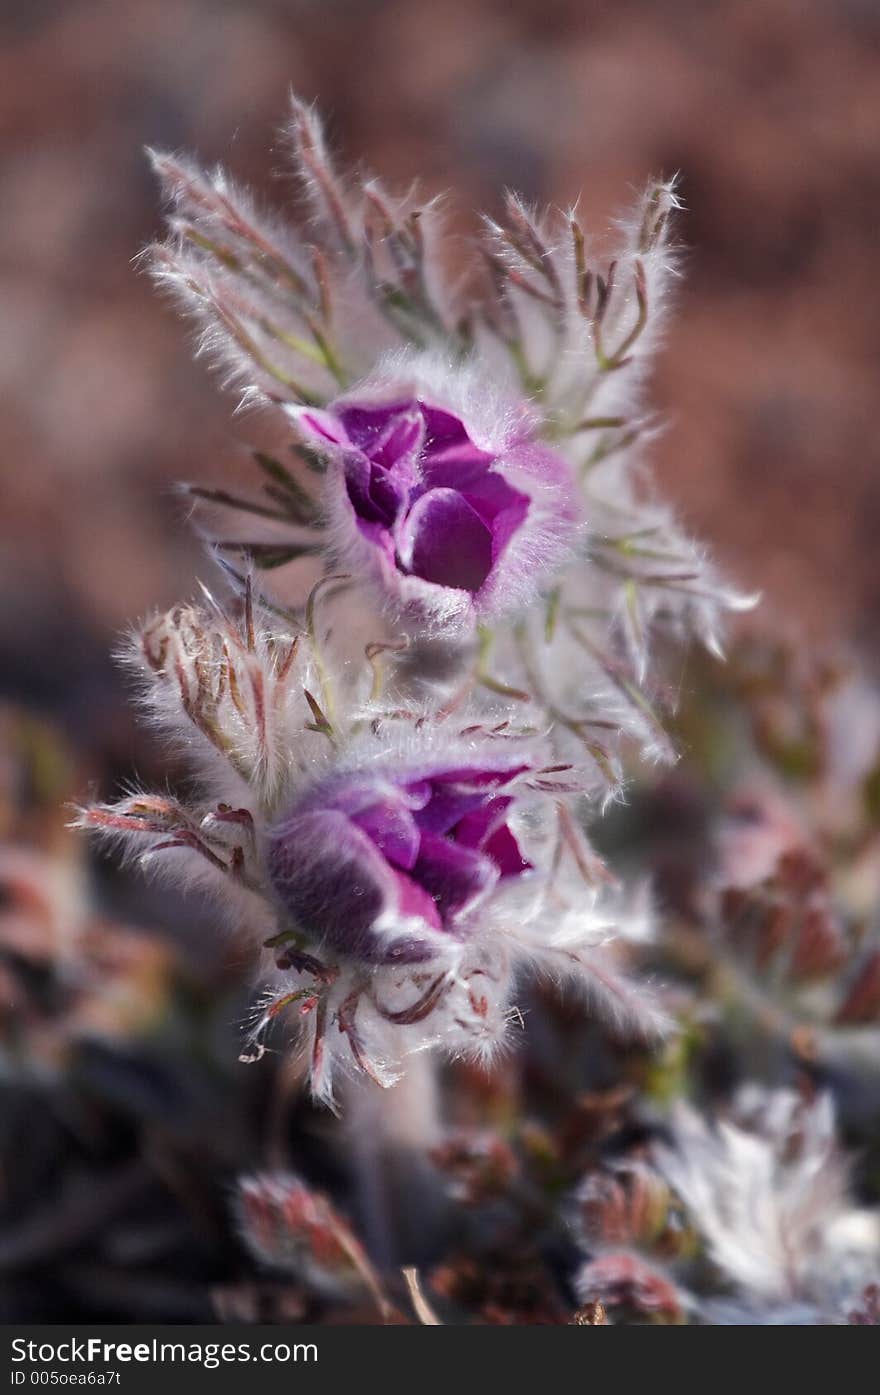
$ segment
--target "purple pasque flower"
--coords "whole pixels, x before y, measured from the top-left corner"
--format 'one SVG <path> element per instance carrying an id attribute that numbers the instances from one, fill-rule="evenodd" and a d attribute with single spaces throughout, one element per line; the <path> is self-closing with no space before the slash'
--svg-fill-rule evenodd
<path id="1" fill-rule="evenodd" d="M 358 564 L 377 578 L 401 618 L 432 629 L 469 627 L 528 605 L 563 564 L 575 538 L 579 516 L 571 467 L 559 454 L 535 437 L 535 422 L 526 404 L 498 406 L 491 398 L 479 401 L 479 383 L 450 374 L 452 391 L 417 378 L 370 386 L 336 401 L 329 409 L 290 408 L 303 436 L 330 461 L 327 507 L 335 533 L 335 549 L 347 568 Z"/>
<path id="2" fill-rule="evenodd" d="M 532 868 L 509 825 L 517 781 L 532 768 L 529 764 L 508 764 L 500 759 L 495 764 L 451 765 L 402 762 L 400 767 L 368 768 L 331 776 L 312 788 L 269 831 L 268 871 L 275 893 L 300 932 L 348 958 L 368 963 L 420 963 L 468 938 L 471 913 L 484 903 L 498 883 L 520 877 Z"/>

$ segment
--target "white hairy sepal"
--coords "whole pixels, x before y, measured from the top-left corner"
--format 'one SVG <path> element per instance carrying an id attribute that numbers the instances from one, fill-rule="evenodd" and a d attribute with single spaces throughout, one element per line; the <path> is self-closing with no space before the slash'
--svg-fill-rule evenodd
<path id="1" fill-rule="evenodd" d="M 314 717 L 305 694 L 322 695 L 327 666 L 320 667 L 308 637 L 274 624 L 257 609 L 248 635 L 222 612 L 211 607 L 181 606 L 151 619 L 132 635 L 120 657 L 137 676 L 141 709 L 162 735 L 187 757 L 206 792 L 215 800 L 252 805 L 266 818 L 288 803 L 303 780 L 325 767 L 333 754 L 325 736 L 308 728 Z M 350 672 L 336 672 L 329 677 L 344 720 L 346 703 L 361 705 L 368 677 L 365 663 L 354 684 Z"/>

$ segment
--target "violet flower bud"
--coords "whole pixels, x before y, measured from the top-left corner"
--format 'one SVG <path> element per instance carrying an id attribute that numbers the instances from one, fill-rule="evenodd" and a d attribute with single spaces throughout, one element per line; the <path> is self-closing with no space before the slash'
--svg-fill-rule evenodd
<path id="1" fill-rule="evenodd" d="M 339 555 L 350 569 L 353 560 L 377 579 L 385 596 L 404 620 L 431 628 L 466 628 L 528 605 L 561 568 L 574 541 L 579 517 L 571 468 L 557 452 L 535 438 L 531 416 L 525 405 L 495 412 L 490 402 L 466 409 L 467 420 L 422 384 L 409 385 L 375 388 L 341 399 L 328 410 L 290 408 L 305 439 L 331 461 L 327 505 Z M 452 397 L 462 394 L 453 377 Z"/>
<path id="2" fill-rule="evenodd" d="M 529 768 L 523 764 L 492 769 L 471 767 L 367 770 L 328 779 L 313 789 L 270 829 L 268 867 L 275 893 L 300 930 L 349 958 L 372 963 L 416 963 L 429 960 L 468 937 L 468 918 L 502 880 L 520 877 L 531 868 L 508 822 L 515 800 L 512 783 Z"/>

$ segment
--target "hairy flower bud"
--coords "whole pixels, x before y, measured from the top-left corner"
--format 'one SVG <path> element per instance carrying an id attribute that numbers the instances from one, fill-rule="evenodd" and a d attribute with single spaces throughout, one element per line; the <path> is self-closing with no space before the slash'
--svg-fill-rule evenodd
<path id="1" fill-rule="evenodd" d="M 346 396 L 326 410 L 299 408 L 290 410 L 308 444 L 330 458 L 328 510 L 337 531 L 337 547 L 349 567 L 354 559 L 379 582 L 383 594 L 404 620 L 433 627 L 468 626 L 528 604 L 559 569 L 574 538 L 578 515 L 571 467 L 552 448 L 535 440 L 528 410 L 492 412 L 491 403 L 465 410 L 468 420 L 443 399 L 466 392 L 466 374 L 450 374 L 446 394 L 425 387 L 418 372 L 412 381 L 384 383 Z"/>
<path id="2" fill-rule="evenodd" d="M 363 1249 L 348 1226 L 325 1196 L 308 1188 L 300 1178 L 291 1173 L 272 1172 L 243 1177 L 239 1180 L 236 1202 L 242 1234 L 250 1250 L 266 1265 L 296 1275 L 311 1289 L 330 1293 L 366 1283 L 372 1288 L 375 1281 Z"/>
<path id="3" fill-rule="evenodd" d="M 466 937 L 468 917 L 502 879 L 519 877 L 530 868 L 507 822 L 514 801 L 513 782 L 529 768 L 524 765 L 447 768 L 415 764 L 410 769 L 369 769 L 327 779 L 305 795 L 274 825 L 269 834 L 269 876 L 280 901 L 302 931 L 350 958 L 377 963 L 415 963 L 434 958 L 450 940 Z"/>

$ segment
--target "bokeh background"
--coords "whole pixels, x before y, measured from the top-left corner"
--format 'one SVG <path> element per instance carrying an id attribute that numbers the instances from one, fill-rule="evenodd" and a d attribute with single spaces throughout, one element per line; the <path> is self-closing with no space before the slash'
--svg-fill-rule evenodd
<path id="1" fill-rule="evenodd" d="M 62 800 L 92 788 L 106 794 L 135 771 L 150 783 L 167 775 L 163 754 L 136 725 L 109 654 L 127 620 L 189 594 L 205 567 L 170 488 L 177 479 L 220 480 L 239 458 L 248 428 L 191 352 L 187 332 L 133 261 L 160 227 L 160 207 L 142 147 L 155 144 L 223 163 L 280 208 L 289 196 L 279 132 L 290 86 L 322 106 L 339 149 L 400 185 L 417 175 L 429 192 L 450 191 L 453 226 L 466 239 L 477 207 L 494 211 L 507 184 L 539 203 L 581 201 L 585 222 L 601 228 L 651 174 L 681 171 L 685 277 L 651 392 L 668 425 L 654 452 L 659 484 L 743 589 L 763 591 L 766 614 L 798 647 L 845 647 L 873 668 L 880 601 L 878 425 L 880 162 L 880 5 L 872 0 L 94 0 L 2 0 L 0 12 L 0 683 L 5 701 L 0 832 L 17 851 L 3 893 L 40 972 L 33 928 L 74 904 L 78 886 L 108 873 L 82 866 L 63 829 Z M 206 961 L 200 908 L 180 916 L 156 894 L 107 880 L 102 907 L 143 927 L 175 927 L 175 944 L 141 938 L 120 949 L 104 924 L 89 931 L 106 990 L 95 1003 L 81 982 L 63 1025 L 42 1026 L 35 1076 L 52 1076 L 73 1032 L 127 1029 L 182 954 L 188 1006 L 172 1048 L 124 1073 L 119 1052 L 78 1059 L 85 1092 L 46 1104 L 21 1091 L 5 1111 L 1 1186 L 8 1218 L 23 1205 L 28 1226 L 0 1242 L 0 1273 L 19 1276 L 4 1299 L 6 1315 L 204 1316 L 203 1281 L 234 1269 L 222 1224 L 223 1189 L 192 1199 L 179 1151 L 208 1149 L 209 1121 L 223 1115 L 221 1150 L 232 1168 L 248 1155 L 266 1081 L 234 1097 L 192 1003 L 228 992 L 227 1024 L 241 1014 L 227 949 Z M 136 1092 L 152 1125 L 148 1170 L 113 1110 L 114 1091 L 128 1105 Z M 130 1276 L 146 1252 L 177 1227 L 164 1258 L 178 1288 Z M 110 1260 L 82 1256 L 110 1215 L 126 1217 Z M 48 1220 L 32 1197 L 55 1198 Z M 119 1272 L 135 1289 L 120 1298 Z"/>

